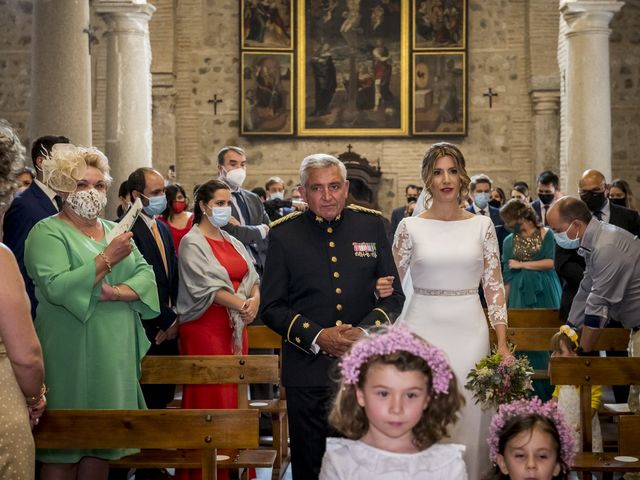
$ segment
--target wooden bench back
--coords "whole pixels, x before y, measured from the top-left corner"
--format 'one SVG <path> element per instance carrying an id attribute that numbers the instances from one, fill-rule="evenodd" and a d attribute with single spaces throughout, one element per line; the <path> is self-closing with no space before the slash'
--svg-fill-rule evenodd
<path id="1" fill-rule="evenodd" d="M 510 327 L 515 328 L 548 327 L 553 327 L 558 328 L 564 323 L 560 317 L 558 309 L 520 309 L 510 308 L 508 311 L 508 322 Z"/>
<path id="2" fill-rule="evenodd" d="M 282 337 L 266 326 L 263 325 L 247 326 L 248 340 L 249 348 L 262 349 L 273 349 L 277 351 L 281 350 L 282 346 Z"/>
<path id="3" fill-rule="evenodd" d="M 550 351 L 550 339 L 558 332 L 558 327 L 513 327 L 510 325 L 507 331 L 507 336 L 508 342 L 516 346 L 516 350 L 521 351 Z M 595 346 L 595 350 L 615 351 L 627 351 L 630 333 L 628 329 L 609 328 L 601 329 L 601 334 Z M 491 341 L 494 346 L 496 342 L 495 332 L 492 329 L 491 334 Z"/>
<path id="4" fill-rule="evenodd" d="M 621 455 L 636 456 L 636 457 L 640 456 L 640 415 L 626 415 L 619 417 L 619 452 Z"/>

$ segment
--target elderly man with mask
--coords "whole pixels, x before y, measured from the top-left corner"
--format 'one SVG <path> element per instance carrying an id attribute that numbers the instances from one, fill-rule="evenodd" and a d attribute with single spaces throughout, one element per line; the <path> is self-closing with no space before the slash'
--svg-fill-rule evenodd
<path id="1" fill-rule="evenodd" d="M 547 219 L 559 246 L 568 250 L 575 250 L 584 259 L 586 266 L 583 278 L 570 310 L 568 323 L 576 327 L 582 327 L 581 345 L 578 353 L 591 351 L 602 329 L 612 317 L 619 321 L 625 328 L 631 329 L 629 348 L 629 356 L 640 357 L 640 318 L 637 313 L 640 308 L 640 241 L 638 237 L 616 226 L 599 221 L 593 216 L 587 204 L 580 200 L 564 196 L 549 209 Z M 638 386 L 633 386 L 629 395 L 629 407 L 636 413 L 640 411 L 639 393 Z"/>

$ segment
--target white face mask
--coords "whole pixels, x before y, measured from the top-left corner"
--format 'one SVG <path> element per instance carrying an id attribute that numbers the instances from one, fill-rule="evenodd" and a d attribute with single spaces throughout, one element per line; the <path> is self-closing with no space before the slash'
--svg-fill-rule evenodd
<path id="1" fill-rule="evenodd" d="M 227 172 L 225 169 L 225 178 L 230 185 L 235 188 L 239 188 L 243 186 L 242 185 L 246 177 L 246 168 L 238 168 Z"/>
<path id="2" fill-rule="evenodd" d="M 66 201 L 75 214 L 88 220 L 92 220 L 98 217 L 99 213 L 107 206 L 107 197 L 105 192 L 101 192 L 92 187 L 90 190 L 78 191 L 73 192 L 67 197 Z"/>
<path id="3" fill-rule="evenodd" d="M 284 192 L 282 191 L 280 192 L 274 192 L 270 193 L 270 199 L 272 200 L 276 199 L 283 200 L 284 198 Z"/>

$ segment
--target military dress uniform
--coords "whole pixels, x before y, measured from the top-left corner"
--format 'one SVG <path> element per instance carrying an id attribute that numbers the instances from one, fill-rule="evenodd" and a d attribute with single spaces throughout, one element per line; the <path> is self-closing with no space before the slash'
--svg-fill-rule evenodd
<path id="1" fill-rule="evenodd" d="M 336 359 L 324 354 L 314 342 L 321 330 L 345 323 L 364 328 L 391 324 L 400 313 L 404 302 L 404 297 L 381 216 L 377 211 L 349 205 L 332 221 L 327 221 L 310 211 L 293 213 L 273 223 L 261 289 L 262 318 L 265 324 L 282 336 L 283 342 L 282 378 L 287 394 L 294 479 L 317 479 L 325 446 L 325 440 L 329 430 L 327 416 L 332 392 L 330 375 L 335 369 Z M 394 294 L 379 300 L 374 293 L 377 278 L 394 275 Z"/>

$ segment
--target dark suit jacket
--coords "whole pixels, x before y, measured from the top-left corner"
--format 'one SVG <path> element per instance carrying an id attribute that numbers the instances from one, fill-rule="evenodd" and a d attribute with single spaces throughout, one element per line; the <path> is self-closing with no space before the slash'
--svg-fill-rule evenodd
<path id="1" fill-rule="evenodd" d="M 263 224 L 269 225 L 270 220 L 259 197 L 250 191 L 243 189 L 238 189 L 244 200 L 249 211 L 249 219 L 245 218 L 245 225 L 226 225 L 223 229 L 236 238 L 246 246 L 255 258 L 257 270 L 261 273 L 265 263 L 266 255 L 268 244 L 268 238 L 262 239 L 260 230 L 257 226 Z M 232 202 L 232 214 L 235 218 L 240 219 L 240 215 Z"/>
<path id="2" fill-rule="evenodd" d="M 562 287 L 562 293 L 560 309 L 561 318 L 566 321 L 574 297 L 577 292 L 585 270 L 585 260 L 577 253 L 578 249 L 570 250 L 564 249 L 556 245 L 554 264 L 555 269 L 561 281 Z M 610 214 L 609 223 L 624 229 L 635 235 L 640 235 L 640 215 L 634 210 L 628 209 L 609 202 Z"/>
<path id="3" fill-rule="evenodd" d="M 34 285 L 27 273 L 24 263 L 24 247 L 25 241 L 30 231 L 36 223 L 45 218 L 58 213 L 56 208 L 49 197 L 34 181 L 29 187 L 15 198 L 5 214 L 3 228 L 3 241 L 11 250 L 15 256 L 26 285 L 27 292 L 31 302 L 31 308 L 32 318 L 34 318 L 37 304 Z"/>
<path id="4" fill-rule="evenodd" d="M 537 199 L 530 203 L 530 204 L 533 209 L 537 215 L 538 221 L 542 222 L 542 212 L 541 214 L 542 209 L 542 205 L 540 199 Z"/>

